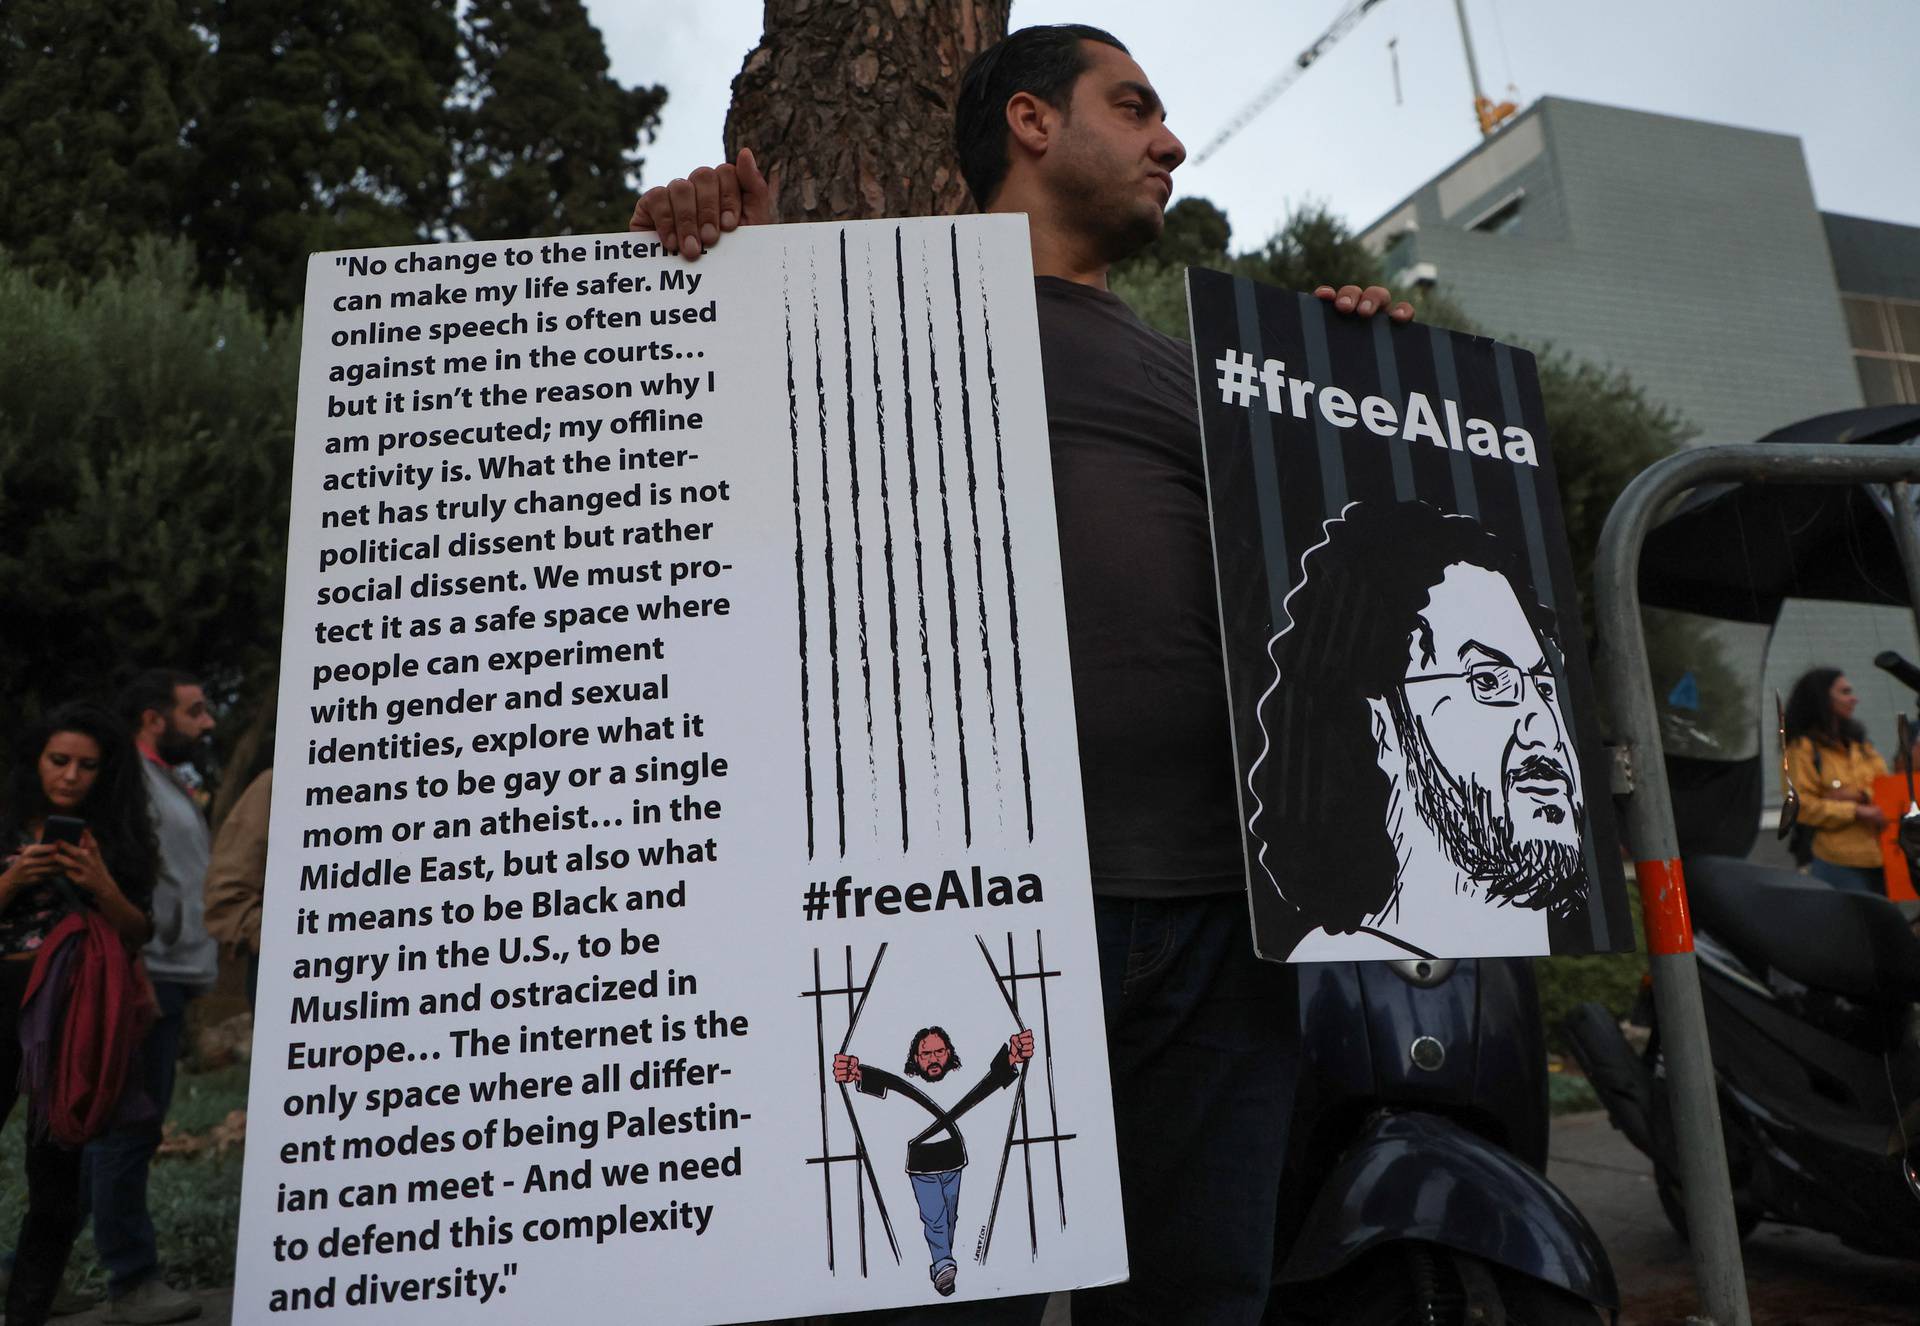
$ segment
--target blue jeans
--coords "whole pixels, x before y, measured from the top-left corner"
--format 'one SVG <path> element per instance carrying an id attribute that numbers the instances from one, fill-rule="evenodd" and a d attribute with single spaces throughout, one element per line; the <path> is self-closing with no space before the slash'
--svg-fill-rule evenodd
<path id="1" fill-rule="evenodd" d="M 149 1165 L 161 1139 L 163 1123 L 170 1107 L 187 1006 L 195 988 L 163 980 L 154 981 L 160 1015 L 139 1049 L 128 1080 L 144 1087 L 157 1111 L 146 1121 L 116 1129 L 88 1144 L 84 1152 L 83 1197 L 90 1203 L 97 1252 L 108 1273 L 109 1295 L 118 1297 L 158 1271 L 157 1239 L 147 1203 Z"/>
<path id="2" fill-rule="evenodd" d="M 1095 898 L 1095 914 L 1112 1079 L 1120 1175 L 1131 1278 L 1123 1284 L 1077 1291 L 1072 1298 L 1075 1323 L 1205 1326 L 1253 1326 L 1265 1312 L 1273 1263 L 1275 1214 L 1299 1063 L 1298 985 L 1292 969 L 1259 960 L 1253 953 L 1244 893 L 1174 901 Z M 1044 1312 L 1044 1296 L 920 1307 L 846 1318 L 864 1323 L 910 1323 L 924 1319 L 934 1326 L 1033 1326 Z"/>
<path id="3" fill-rule="evenodd" d="M 943 1267 L 955 1265 L 952 1253 L 952 1239 L 956 1223 L 962 1171 L 956 1169 L 938 1173 L 909 1175 L 922 1222 L 930 1258 L 930 1276 L 936 1276 Z"/>
<path id="4" fill-rule="evenodd" d="M 1865 892 L 1885 896 L 1885 887 L 1882 868 L 1876 867 L 1854 867 L 1829 862 L 1815 856 L 1808 864 L 1809 874 L 1840 890 Z"/>

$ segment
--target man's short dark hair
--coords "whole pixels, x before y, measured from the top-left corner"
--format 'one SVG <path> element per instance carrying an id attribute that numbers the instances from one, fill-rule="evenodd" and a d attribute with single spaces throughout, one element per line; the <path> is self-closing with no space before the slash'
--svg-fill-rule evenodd
<path id="1" fill-rule="evenodd" d="M 182 670 L 170 668 L 150 668 L 139 673 L 123 686 L 116 700 L 116 711 L 130 731 L 137 731 L 147 711 L 157 711 L 164 717 L 170 716 L 176 704 L 176 689 L 200 685 L 198 678 Z"/>
<path id="2" fill-rule="evenodd" d="M 1009 172 L 1005 107 L 1012 96 L 1025 91 L 1061 110 L 1068 108 L 1074 84 L 1089 65 L 1082 41 L 1097 41 L 1127 54 L 1127 47 L 1103 29 L 1081 24 L 1027 26 L 976 55 L 964 72 L 955 111 L 955 147 L 961 171 L 977 207 L 984 212 Z"/>
<path id="3" fill-rule="evenodd" d="M 942 1027 L 936 1025 L 921 1028 L 911 1040 L 904 1071 L 908 1077 L 925 1077 L 917 1061 L 917 1053 L 922 1042 L 929 1036 L 938 1036 L 946 1046 L 949 1052 L 948 1073 L 957 1070 L 962 1066 L 960 1058 L 951 1038 Z"/>
<path id="4" fill-rule="evenodd" d="M 1285 602 L 1291 625 L 1269 645 L 1278 681 L 1258 708 L 1268 747 L 1254 788 L 1261 803 L 1252 831 L 1266 846 L 1261 862 L 1302 917 L 1303 927 L 1349 932 L 1390 903 L 1399 869 L 1398 855 L 1385 827 L 1392 786 L 1377 760 L 1368 699 L 1395 701 L 1408 666 L 1408 643 L 1419 626 L 1421 610 L 1449 567 L 1462 563 L 1504 576 L 1545 647 L 1553 647 L 1552 616 L 1539 605 L 1528 576 L 1516 557 L 1477 521 L 1418 503 L 1355 503 L 1325 526 L 1325 541 L 1304 555 L 1302 581 Z"/>

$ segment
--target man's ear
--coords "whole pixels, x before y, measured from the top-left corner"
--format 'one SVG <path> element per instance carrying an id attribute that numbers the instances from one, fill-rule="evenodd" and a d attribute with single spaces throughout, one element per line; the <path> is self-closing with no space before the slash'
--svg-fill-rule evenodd
<path id="1" fill-rule="evenodd" d="M 1028 91 L 1020 91 L 1009 98 L 1005 111 L 1008 128 L 1010 153 L 1020 150 L 1035 157 L 1045 154 L 1057 129 L 1060 112 L 1042 98 Z"/>

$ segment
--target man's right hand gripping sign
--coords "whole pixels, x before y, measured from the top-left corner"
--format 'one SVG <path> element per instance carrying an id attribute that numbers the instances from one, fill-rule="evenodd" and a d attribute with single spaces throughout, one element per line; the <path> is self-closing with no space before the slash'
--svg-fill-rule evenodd
<path id="1" fill-rule="evenodd" d="M 765 224 L 774 218 L 771 186 L 760 172 L 750 149 L 743 148 L 734 163 L 696 169 L 687 176 L 649 190 L 637 201 L 628 230 L 635 232 L 656 232 L 663 246 L 691 261 L 716 244 L 722 235 L 744 225 Z"/>
<path id="2" fill-rule="evenodd" d="M 914 1193 L 930 1255 L 929 1275 L 935 1290 L 942 1296 L 953 1294 L 958 1271 L 952 1250 L 957 1221 L 962 1168 L 967 1164 L 966 1148 L 958 1127 L 959 1119 L 988 1096 L 1017 1080 L 1020 1066 L 1034 1055 L 1034 1033 L 1024 1028 L 1009 1039 L 1005 1055 L 996 1053 L 989 1071 L 952 1107 L 943 1107 L 906 1078 L 918 1078 L 936 1085 L 962 1066 L 960 1057 L 945 1029 L 936 1025 L 920 1029 L 911 1041 L 902 1077 L 862 1063 L 853 1054 L 835 1054 L 832 1073 L 836 1083 L 854 1085 L 862 1094 L 883 1098 L 892 1090 L 926 1110 L 933 1120 L 908 1143 L 905 1167 Z"/>

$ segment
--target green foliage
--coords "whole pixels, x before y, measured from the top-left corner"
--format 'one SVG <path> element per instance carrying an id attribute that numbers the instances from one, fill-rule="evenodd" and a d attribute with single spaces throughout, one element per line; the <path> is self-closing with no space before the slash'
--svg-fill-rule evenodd
<path id="1" fill-rule="evenodd" d="M 626 89 L 609 76 L 606 51 L 580 0 L 473 0 L 463 15 L 469 63 L 461 100 L 451 111 L 458 180 L 452 222 L 460 232 L 482 239 L 622 230 L 631 214 L 641 160 L 636 149 L 655 132 L 667 93 L 660 86 Z"/>
<path id="2" fill-rule="evenodd" d="M 218 1288 L 233 1284 L 239 1224 L 243 1153 L 239 1148 L 216 1154 L 164 1159 L 153 1167 L 149 1182 L 149 1210 L 158 1233 L 159 1257 L 175 1287 L 193 1289 Z M 104 1270 L 96 1272 L 104 1289 Z"/>
<path id="3" fill-rule="evenodd" d="M 1319 205 L 1297 210 L 1260 250 L 1250 256 L 1246 275 L 1286 288 L 1310 290 L 1321 284 L 1366 286 L 1386 283 L 1379 258 L 1352 236 L 1343 222 Z"/>
<path id="4" fill-rule="evenodd" d="M 1543 1016 L 1550 1049 L 1563 1053 L 1568 1052 L 1560 1028 L 1562 1021 L 1579 1004 L 1591 1001 L 1604 1005 L 1617 1019 L 1626 1017 L 1637 997 L 1646 968 L 1643 954 L 1556 956 L 1535 961 Z M 1639 927 L 1636 919 L 1635 933 L 1638 938 Z"/>
<path id="5" fill-rule="evenodd" d="M 1592 622 L 1590 598 L 1594 557 L 1605 518 L 1627 483 L 1649 465 L 1683 445 L 1696 431 L 1667 406 L 1652 400 L 1622 371 L 1600 368 L 1548 347 L 1537 347 L 1540 384 L 1559 485 L 1575 580 L 1580 588 L 1589 628 Z"/>
<path id="6" fill-rule="evenodd" d="M 1642 906 L 1638 888 L 1630 879 L 1626 885 L 1635 949 L 1632 953 L 1552 956 L 1534 960 L 1534 969 L 1549 1049 L 1564 1055 L 1569 1052 L 1560 1028 L 1562 1022 L 1575 1006 L 1588 1001 L 1603 1004 L 1617 1020 L 1626 1017 L 1635 1001 L 1647 971 Z"/>
<path id="7" fill-rule="evenodd" d="M 1553 1072 L 1548 1077 L 1549 1110 L 1552 1115 L 1580 1112 L 1601 1108 L 1599 1097 L 1585 1077 L 1573 1073 Z"/>
<path id="8" fill-rule="evenodd" d="M 1288 289 L 1310 290 L 1321 284 L 1360 285 L 1385 284 L 1380 259 L 1351 235 L 1344 223 L 1321 206 L 1297 211 L 1260 249 L 1234 255 L 1227 251 L 1232 233 L 1225 214 L 1204 198 L 1187 198 L 1168 209 L 1166 228 L 1157 243 L 1111 269 L 1110 285 L 1148 324 L 1183 340 L 1188 335 L 1183 274 L 1187 265 L 1203 266 Z M 1431 292 L 1397 292 L 1412 300 L 1420 317 L 1449 326 L 1460 325 L 1457 308 Z"/>
<path id="9" fill-rule="evenodd" d="M 461 71 L 454 0 L 424 0 L 395 6 L 373 0 L 198 0 L 196 16 L 216 44 L 204 81 L 205 112 L 191 131 L 202 165 L 189 185 L 183 208 L 208 286 L 233 279 L 264 309 L 283 314 L 300 306 L 308 254 L 319 250 L 409 243 L 429 239 L 446 215 L 450 196 L 445 104 Z"/>
<path id="10" fill-rule="evenodd" d="M 133 668 L 165 663 L 199 671 L 218 697 L 270 674 L 278 652 L 298 345 L 297 323 L 271 327 L 235 293 L 209 294 L 196 287 L 191 256 L 182 248 L 143 241 L 129 268 L 76 292 L 42 286 L 0 261 L 0 530 L 0 615 L 9 647 L 0 653 L 0 694 L 8 695 L 8 725 L 72 696 L 102 693 Z"/>
<path id="11" fill-rule="evenodd" d="M 232 1109 L 246 1109 L 250 1075 L 248 1064 L 235 1062 L 209 1071 L 193 1073 L 183 1071 L 177 1076 L 175 1092 L 168 1119 L 177 1131 L 190 1134 L 205 1133 L 225 1121 Z"/>
<path id="12" fill-rule="evenodd" d="M 183 133 L 196 114 L 205 52 L 174 0 L 8 0 L 0 9 L 0 244 L 19 264 L 50 279 L 95 275 L 129 255 L 134 238 L 149 233 L 175 234 L 181 222 L 179 183 L 191 171 L 196 155 Z"/>
<path id="13" fill-rule="evenodd" d="M 608 77 L 604 44 L 577 0 L 390 6 L 359 0 L 20 0 L 0 5 L 0 529 L 0 611 L 8 625 L 0 675 L 9 703 L 0 736 L 52 702 L 106 692 L 131 669 L 164 661 L 200 672 L 228 702 L 271 677 L 277 661 L 298 347 L 297 313 L 311 251 L 414 242 L 470 232 L 490 236 L 619 229 L 632 202 L 637 146 L 656 124 L 664 90 L 627 90 Z"/>
<path id="14" fill-rule="evenodd" d="M 0 249 L 46 284 L 95 278 L 127 261 L 138 238 L 189 238 L 205 285 L 237 284 L 256 307 L 278 317 L 299 308 L 312 252 L 469 237 L 496 238 L 623 228 L 638 181 L 639 147 L 657 125 L 664 89 L 623 87 L 609 76 L 606 49 L 579 0 L 428 0 L 397 6 L 370 0 L 12 0 L 0 5 Z"/>
<path id="15" fill-rule="evenodd" d="M 1204 197 L 1187 197 L 1176 202 L 1167 210 L 1162 234 L 1151 246 L 1120 264 L 1121 271 L 1145 267 L 1182 267 L 1188 265 L 1215 266 L 1228 261 L 1228 248 L 1231 238 L 1231 226 L 1226 213 Z"/>

